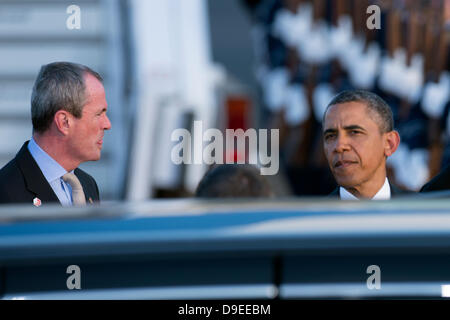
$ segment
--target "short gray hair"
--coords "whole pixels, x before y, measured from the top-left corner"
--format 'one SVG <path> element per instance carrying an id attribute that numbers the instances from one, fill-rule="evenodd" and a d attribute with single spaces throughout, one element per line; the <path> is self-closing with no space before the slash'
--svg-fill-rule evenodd
<path id="1" fill-rule="evenodd" d="M 394 130 L 394 125 L 393 114 L 391 109 L 387 103 L 380 97 L 374 93 L 368 91 L 362 90 L 347 90 L 341 92 L 334 97 L 328 105 L 325 112 L 323 116 L 323 122 L 324 122 L 326 114 L 329 108 L 334 105 L 351 102 L 360 102 L 365 104 L 369 110 L 373 112 L 377 115 L 379 119 L 378 123 L 379 127 L 381 133 L 385 133 Z"/>
<path id="2" fill-rule="evenodd" d="M 77 118 L 81 118 L 83 106 L 86 104 L 85 87 L 85 75 L 90 74 L 103 83 L 103 79 L 99 74 L 88 67 L 80 64 L 65 62 L 54 62 L 41 67 L 33 87 L 31 99 L 31 111 L 33 131 L 40 133 L 45 132 L 50 126 L 56 112 L 62 109 L 67 111 Z"/>

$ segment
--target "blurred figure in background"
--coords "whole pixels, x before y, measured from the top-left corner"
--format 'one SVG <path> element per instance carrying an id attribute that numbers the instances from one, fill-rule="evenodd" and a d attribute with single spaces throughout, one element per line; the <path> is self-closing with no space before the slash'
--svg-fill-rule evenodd
<path id="1" fill-rule="evenodd" d="M 428 192 L 445 190 L 449 190 L 450 188 L 450 165 L 448 165 L 436 176 L 433 179 L 423 186 L 420 192 Z"/>
<path id="2" fill-rule="evenodd" d="M 400 142 L 400 136 L 394 129 L 394 123 L 391 109 L 382 99 L 375 94 L 361 90 L 343 91 L 331 100 L 325 112 L 323 123 L 323 137 L 325 154 L 332 172 L 339 186 L 332 194 L 346 200 L 367 199 L 390 199 L 392 195 L 400 193 L 396 188 L 389 183 L 386 170 L 386 161 L 396 150 Z"/>
<path id="3" fill-rule="evenodd" d="M 31 100 L 31 109 L 33 128 L 33 133 L 30 141 L 25 142 L 15 158 L 0 170 L 0 203 L 27 203 L 39 206 L 45 203 L 58 202 L 65 206 L 82 205 L 99 201 L 99 192 L 95 179 L 78 167 L 82 162 L 100 160 L 104 131 L 111 129 L 111 124 L 106 114 L 107 104 L 101 76 L 96 72 L 85 66 L 67 62 L 57 62 L 42 66 L 34 85 Z"/>
<path id="4" fill-rule="evenodd" d="M 272 197 L 273 193 L 269 184 L 265 177 L 261 175 L 259 169 L 253 165 L 245 164 L 224 164 L 213 167 L 204 175 L 197 188 L 195 196 L 199 198 L 265 198 Z"/>

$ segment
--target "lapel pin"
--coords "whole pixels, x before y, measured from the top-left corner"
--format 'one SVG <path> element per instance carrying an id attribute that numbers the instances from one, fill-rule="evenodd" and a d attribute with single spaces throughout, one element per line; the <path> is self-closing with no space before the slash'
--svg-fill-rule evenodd
<path id="1" fill-rule="evenodd" d="M 33 199 L 33 202 L 34 206 L 39 207 L 40 207 L 42 203 L 40 199 L 36 197 Z"/>

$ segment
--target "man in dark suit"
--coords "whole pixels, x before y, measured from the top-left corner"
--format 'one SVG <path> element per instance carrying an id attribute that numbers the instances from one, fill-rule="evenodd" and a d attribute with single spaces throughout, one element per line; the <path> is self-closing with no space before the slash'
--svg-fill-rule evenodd
<path id="1" fill-rule="evenodd" d="M 402 192 L 390 184 L 386 175 L 386 158 L 395 152 L 400 142 L 400 138 L 398 132 L 394 130 L 394 125 L 392 112 L 388 105 L 377 95 L 363 90 L 342 91 L 328 105 L 323 117 L 323 140 L 325 154 L 331 170 L 339 186 L 332 194 L 346 200 L 369 199 L 389 199 L 394 195 Z"/>
<path id="2" fill-rule="evenodd" d="M 78 168 L 82 162 L 100 160 L 104 131 L 111 129 L 111 124 L 106 114 L 107 104 L 101 76 L 86 66 L 65 62 L 57 62 L 42 66 L 34 85 L 31 100 L 31 109 L 33 129 L 32 138 L 24 144 L 14 159 L 0 170 L 0 204 L 11 203 L 28 203 L 37 206 L 48 203 L 58 202 L 64 206 L 77 205 L 82 205 L 99 201 L 99 192 L 96 182 L 90 175 Z"/>

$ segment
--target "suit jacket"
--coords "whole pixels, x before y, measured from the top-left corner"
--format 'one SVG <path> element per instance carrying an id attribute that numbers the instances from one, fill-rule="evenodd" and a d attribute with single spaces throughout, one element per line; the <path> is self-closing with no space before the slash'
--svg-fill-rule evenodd
<path id="1" fill-rule="evenodd" d="M 410 193 L 409 191 L 403 190 L 389 183 L 391 192 L 391 197 L 396 197 L 400 195 L 404 195 Z M 339 188 L 341 187 L 339 186 L 329 194 L 329 197 L 340 197 Z"/>
<path id="2" fill-rule="evenodd" d="M 28 149 L 28 141 L 26 141 L 14 159 L 4 166 L 0 171 L 0 204 L 11 203 L 26 203 L 33 204 L 33 198 L 40 198 L 42 204 L 49 203 L 60 203 L 59 200 L 34 159 Z M 82 170 L 77 168 L 73 172 L 79 179 L 84 191 L 87 203 L 99 201 L 99 191 L 95 179 Z"/>
<path id="3" fill-rule="evenodd" d="M 434 191 L 445 190 L 450 189 L 450 165 L 447 165 L 442 171 L 427 183 L 421 188 L 420 192 L 429 192 Z"/>

